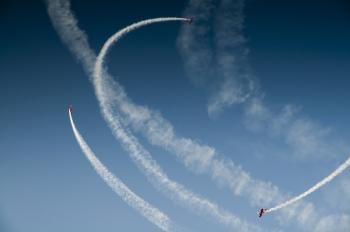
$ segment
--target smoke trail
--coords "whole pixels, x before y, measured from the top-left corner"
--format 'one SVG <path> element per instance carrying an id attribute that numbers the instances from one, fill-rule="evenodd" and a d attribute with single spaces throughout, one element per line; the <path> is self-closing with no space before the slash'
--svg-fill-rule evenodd
<path id="1" fill-rule="evenodd" d="M 243 12 L 245 0 L 221 0 L 220 4 L 215 15 L 214 34 L 216 48 L 217 76 L 221 78 L 221 83 L 219 83 L 219 87 L 213 94 L 209 100 L 208 109 L 209 116 L 214 116 L 221 113 L 224 109 L 232 105 L 242 103 L 246 101 L 250 97 L 257 86 L 257 82 L 251 73 L 249 72 L 247 57 L 249 50 L 246 45 L 246 40 L 243 34 L 244 20 L 244 16 Z"/>
<path id="2" fill-rule="evenodd" d="M 188 190 L 183 186 L 169 179 L 165 173 L 147 151 L 141 146 L 136 138 L 122 127 L 119 114 L 113 111 L 113 105 L 115 101 L 120 101 L 120 95 L 121 91 L 115 91 L 116 86 L 120 88 L 117 83 L 107 78 L 110 76 L 104 75 L 104 65 L 105 57 L 112 46 L 128 33 L 140 27 L 155 23 L 171 21 L 186 21 L 189 19 L 181 18 L 157 18 L 155 19 L 145 20 L 131 25 L 117 32 L 108 39 L 103 46 L 96 60 L 93 81 L 97 97 L 104 117 L 116 138 L 120 141 L 125 150 L 127 150 L 131 157 L 137 165 L 146 175 L 149 179 L 159 190 L 185 206 L 189 206 L 195 213 L 208 215 L 214 218 L 223 224 L 242 231 L 261 231 L 257 226 L 250 225 L 206 199 L 199 196 Z"/>
<path id="3" fill-rule="evenodd" d="M 344 171 L 350 166 L 350 158 L 349 158 L 343 163 L 335 170 L 329 175 L 319 182 L 304 192 L 297 196 L 292 198 L 291 199 L 276 206 L 267 210 L 266 209 L 266 213 L 272 212 L 283 208 L 298 201 L 312 193 L 320 188 L 329 182 Z"/>
<path id="4" fill-rule="evenodd" d="M 223 0 L 219 1 L 205 0 L 190 0 L 184 14 L 194 16 L 195 20 L 192 27 L 182 27 L 178 39 L 178 47 L 181 55 L 184 61 L 185 67 L 189 78 L 206 89 L 210 89 L 210 96 L 207 108 L 209 116 L 214 117 L 219 114 L 223 109 L 235 104 L 243 103 L 252 96 L 257 86 L 257 82 L 254 76 L 250 72 L 246 61 L 249 50 L 246 45 L 246 40 L 242 32 L 244 25 L 244 17 L 243 10 L 245 0 Z"/>
<path id="5" fill-rule="evenodd" d="M 54 27 L 61 39 L 68 47 L 71 51 L 82 64 L 85 72 L 91 76 L 96 55 L 90 47 L 85 32 L 78 27 L 78 23 L 74 15 L 70 9 L 70 0 L 44 0 L 47 2 L 48 12 Z"/>
<path id="6" fill-rule="evenodd" d="M 178 37 L 177 46 L 184 61 L 185 69 L 190 80 L 197 86 L 205 88 L 213 84 L 211 81 L 216 79 L 215 74 L 213 69 L 214 55 L 210 46 L 211 42 L 210 36 L 211 28 L 211 24 L 210 20 L 214 6 L 211 0 L 190 0 L 191 7 L 189 7 L 185 10 L 184 15 L 195 16 L 191 26 L 182 26 L 180 30 L 180 36 Z"/>
<path id="7" fill-rule="evenodd" d="M 79 132 L 75 125 L 72 115 L 71 110 L 69 110 L 69 115 L 70 121 L 74 135 L 81 149 L 95 170 L 98 174 L 110 188 L 122 198 L 126 203 L 137 211 L 148 220 L 159 228 L 164 231 L 173 231 L 174 226 L 172 222 L 167 215 L 166 215 L 158 209 L 151 205 L 133 192 L 120 180 L 111 173 L 96 156 Z"/>

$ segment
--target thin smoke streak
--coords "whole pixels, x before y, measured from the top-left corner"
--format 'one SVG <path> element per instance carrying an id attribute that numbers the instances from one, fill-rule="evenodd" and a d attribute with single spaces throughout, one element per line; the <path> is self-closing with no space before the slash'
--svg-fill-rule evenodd
<path id="1" fill-rule="evenodd" d="M 72 129 L 75 137 L 82 151 L 93 167 L 98 174 L 109 187 L 126 203 L 137 211 L 144 217 L 149 221 L 160 229 L 164 231 L 173 231 L 174 223 L 169 219 L 170 218 L 158 209 L 151 205 L 139 196 L 133 192 L 119 179 L 110 172 L 96 156 L 79 132 L 75 125 L 72 115 L 71 110 L 69 110 L 69 116 Z"/>
<path id="2" fill-rule="evenodd" d="M 343 163 L 329 175 L 304 192 L 299 195 L 296 196 L 287 201 L 280 204 L 267 210 L 266 209 L 266 213 L 272 212 L 283 208 L 300 200 L 304 198 L 310 194 L 317 190 L 326 184 L 331 181 L 337 176 L 339 175 L 347 169 L 350 165 L 350 158 L 349 158 Z"/>

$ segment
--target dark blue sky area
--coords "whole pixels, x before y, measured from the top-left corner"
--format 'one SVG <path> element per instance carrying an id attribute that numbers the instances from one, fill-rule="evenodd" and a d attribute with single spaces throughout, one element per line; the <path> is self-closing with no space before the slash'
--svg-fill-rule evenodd
<path id="1" fill-rule="evenodd" d="M 281 102 L 291 101 L 296 103 L 306 101 L 306 109 L 313 104 L 327 104 L 327 108 L 334 106 L 333 102 L 328 102 L 330 97 L 345 101 L 349 82 L 347 76 L 350 46 L 350 33 L 348 29 L 350 25 L 350 4 L 345 1 L 257 1 L 249 0 L 246 5 L 246 23 L 245 32 L 251 52 L 250 60 L 256 74 L 270 97 L 278 96 Z M 25 83 L 42 83 L 38 87 L 44 94 L 46 90 L 51 94 L 59 95 L 60 91 L 52 92 L 51 86 L 64 85 L 61 78 L 69 78 L 66 74 L 57 81 L 37 72 L 45 72 L 46 65 L 54 65 L 55 61 L 68 61 L 72 58 L 68 51 L 60 42 L 53 30 L 46 14 L 45 3 L 38 1 L 6 1 L 2 3 L 1 24 L 4 33 L 1 39 L 1 58 L 3 86 L 2 94 L 7 94 L 14 100 L 20 96 L 14 95 L 10 89 L 16 89 L 23 93 L 30 91 Z M 119 28 L 137 20 L 154 17 L 170 15 L 181 15 L 183 10 L 187 3 L 178 1 L 174 2 L 152 1 L 145 2 L 133 1 L 90 1 L 86 2 L 78 1 L 72 1 L 72 5 L 81 26 L 88 34 L 92 45 L 96 49 L 100 48 L 104 40 Z M 167 58 L 163 53 L 174 52 L 175 42 L 178 24 L 171 27 L 163 26 L 150 27 L 144 34 L 144 29 L 137 35 L 129 37 L 126 46 L 120 46 L 119 50 L 126 62 L 133 62 L 140 55 L 142 60 L 151 49 L 156 57 Z M 175 62 L 172 66 L 181 71 L 181 61 L 171 60 Z M 143 60 L 145 66 L 155 67 L 151 61 Z M 303 96 L 312 94 L 312 102 L 307 101 Z M 340 110 L 337 114 L 345 113 L 340 107 L 333 107 L 332 110 Z M 11 106 L 14 102 L 7 101 L 2 104 Z M 173 59 L 177 58 L 179 54 L 170 54 Z M 148 36 L 162 32 L 161 36 Z M 28 78 L 29 74 L 38 79 Z M 38 94 L 36 89 L 31 93 Z M 69 79 L 75 82 L 75 77 Z M 72 62 L 66 62 L 73 66 Z M 298 91 L 298 95 L 292 94 Z"/>
<path id="2" fill-rule="evenodd" d="M 193 214 L 173 203 L 158 192 L 150 185 L 114 139 L 101 116 L 92 86 L 82 68 L 59 38 L 52 26 L 43 1 L 30 1 L 6 0 L 0 2 L 0 107 L 0 232 L 69 231 L 154 231 L 154 227 L 118 198 L 99 178 L 85 159 L 73 137 L 67 115 L 67 105 L 73 104 L 77 124 L 87 141 L 109 168 L 135 191 L 166 212 L 178 222 L 196 231 L 209 231 L 226 230 L 211 221 Z M 349 101 L 350 97 L 350 2 L 345 0 L 323 1 L 283 1 L 247 0 L 245 10 L 245 33 L 250 51 L 249 62 L 266 95 L 266 100 L 273 109 L 289 103 L 301 106 L 303 114 L 322 124 L 332 128 L 337 136 L 345 140 L 350 137 L 348 122 L 350 115 Z M 170 23 L 140 29 L 130 34 L 114 47 L 108 58 L 108 69 L 124 87 L 131 98 L 137 103 L 161 111 L 164 117 L 169 120 L 180 134 L 213 146 L 222 154 L 240 164 L 256 178 L 270 180 L 287 192 L 295 193 L 321 178 L 343 160 L 343 155 L 330 164 L 315 161 L 312 165 L 289 162 L 287 157 L 269 156 L 264 160 L 249 155 L 253 145 L 261 143 L 265 139 L 252 135 L 243 127 L 239 107 L 234 107 L 215 120 L 209 119 L 206 108 L 208 97 L 204 91 L 193 86 L 186 76 L 183 64 L 176 45 L 180 24 Z M 137 1 L 133 0 L 109 1 L 82 1 L 72 0 L 72 6 L 81 27 L 86 31 L 92 48 L 97 51 L 106 39 L 120 28 L 142 19 L 164 16 L 181 16 L 188 1 Z M 232 198 L 231 193 L 212 184 L 207 176 L 197 176 L 186 170 L 180 162 L 163 150 L 150 146 L 141 136 L 140 140 L 154 155 L 156 159 L 171 177 L 203 195 L 207 196 L 251 222 L 258 222 L 248 203 L 240 198 Z M 277 144 L 273 141 L 268 144 L 275 147 L 271 150 L 283 151 L 283 144 Z M 316 203 L 324 202 L 321 194 L 316 196 Z M 339 210 L 334 206 L 329 206 L 331 212 Z M 272 219 L 267 219 L 266 225 L 273 225 Z M 285 174 L 290 182 L 281 179 Z M 349 214 L 349 207 L 341 212 Z M 271 168 L 264 173 L 267 164 Z M 272 175 L 277 171 L 282 174 Z"/>

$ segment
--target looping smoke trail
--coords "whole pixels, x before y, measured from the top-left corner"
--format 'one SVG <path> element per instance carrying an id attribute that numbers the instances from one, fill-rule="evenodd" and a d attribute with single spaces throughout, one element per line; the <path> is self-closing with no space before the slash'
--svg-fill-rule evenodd
<path id="1" fill-rule="evenodd" d="M 111 173 L 96 156 L 79 132 L 75 125 L 72 115 L 71 111 L 69 109 L 69 115 L 70 121 L 74 135 L 81 149 L 95 170 L 98 174 L 110 188 L 122 198 L 126 203 L 137 211 L 148 220 L 155 225 L 160 229 L 164 231 L 174 231 L 175 226 L 168 216 L 166 215 L 158 209 L 151 205 L 133 192 L 120 180 Z"/>
<path id="2" fill-rule="evenodd" d="M 297 196 L 292 198 L 291 199 L 265 211 L 267 213 L 275 211 L 283 208 L 298 201 L 307 196 L 329 182 L 344 171 L 350 166 L 350 158 L 349 158 L 343 163 L 335 170 L 329 175 L 313 186 L 304 192 Z"/>
<path id="3" fill-rule="evenodd" d="M 97 57 L 95 65 L 93 82 L 102 113 L 114 135 L 120 142 L 125 150 L 127 150 L 129 154 L 138 167 L 140 168 L 154 185 L 167 196 L 172 198 L 183 205 L 188 207 L 197 214 L 205 214 L 212 217 L 221 223 L 241 231 L 260 231 L 261 229 L 255 226 L 241 220 L 234 215 L 222 209 L 217 205 L 202 197 L 188 190 L 180 184 L 171 180 L 151 156 L 148 151 L 143 148 L 135 137 L 122 127 L 119 114 L 113 111 L 113 107 L 114 103 L 124 97 L 124 95 L 120 96 L 125 91 L 119 91 L 121 87 L 106 74 L 104 65 L 105 57 L 112 46 L 128 33 L 140 27 L 155 23 L 171 21 L 189 21 L 185 18 L 156 18 L 135 23 L 119 31 L 113 35 L 106 41 Z"/>

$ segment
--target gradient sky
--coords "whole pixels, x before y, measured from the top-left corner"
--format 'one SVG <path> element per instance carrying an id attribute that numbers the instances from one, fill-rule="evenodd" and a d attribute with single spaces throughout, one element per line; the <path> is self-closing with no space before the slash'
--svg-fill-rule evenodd
<path id="1" fill-rule="evenodd" d="M 48 17 L 45 3 L 40 1 L 5 1 L 0 2 L 0 76 L 1 80 L 0 91 L 0 231 L 8 232 L 109 231 L 153 231 L 157 229 L 128 206 L 106 186 L 87 161 L 75 141 L 70 126 L 67 113 L 67 105 L 73 104 L 76 123 L 82 134 L 101 160 L 134 191 L 169 215 L 174 221 L 194 231 L 226 231 L 226 228 L 205 217 L 201 217 L 172 202 L 154 189 L 134 165 L 114 138 L 99 112 L 99 108 L 91 85 L 81 66 L 60 40 Z M 326 157 L 315 154 L 310 157 L 296 157 L 291 149 L 281 139 L 267 136 L 264 132 L 252 132 L 244 126 L 241 106 L 233 106 L 213 121 L 208 116 L 206 108 L 208 95 L 202 89 L 194 87 L 188 79 L 176 45 L 180 24 L 175 22 L 143 28 L 130 34 L 115 47 L 108 57 L 109 70 L 125 88 L 131 98 L 137 103 L 160 111 L 174 126 L 179 134 L 215 147 L 221 154 L 239 164 L 254 177 L 278 185 L 282 191 L 297 194 L 327 175 L 350 155 L 345 152 Z M 249 61 L 265 95 L 265 100 L 273 110 L 285 104 L 292 104 L 301 107 L 301 115 L 331 130 L 332 139 L 349 149 L 346 143 L 350 137 L 350 109 L 349 105 L 350 93 L 350 4 L 345 1 L 268 1 L 248 0 L 245 9 L 245 33 L 250 51 Z M 91 1 L 85 2 L 72 0 L 72 6 L 81 27 L 85 30 L 94 49 L 98 50 L 110 35 L 126 25 L 143 19 L 164 16 L 180 16 L 187 5 L 187 1 Z M 245 199 L 232 196 L 228 190 L 213 183 L 208 176 L 192 174 L 174 156 L 159 148 L 151 146 L 142 136 L 138 136 L 142 144 L 151 151 L 153 155 L 170 177 L 247 220 L 267 228 L 278 228 L 284 231 L 295 231 L 293 225 L 277 226 L 273 215 L 260 219 L 256 218 L 256 210 Z M 323 212 L 350 214 L 350 175 L 348 170 L 343 175 L 307 199 Z"/>

